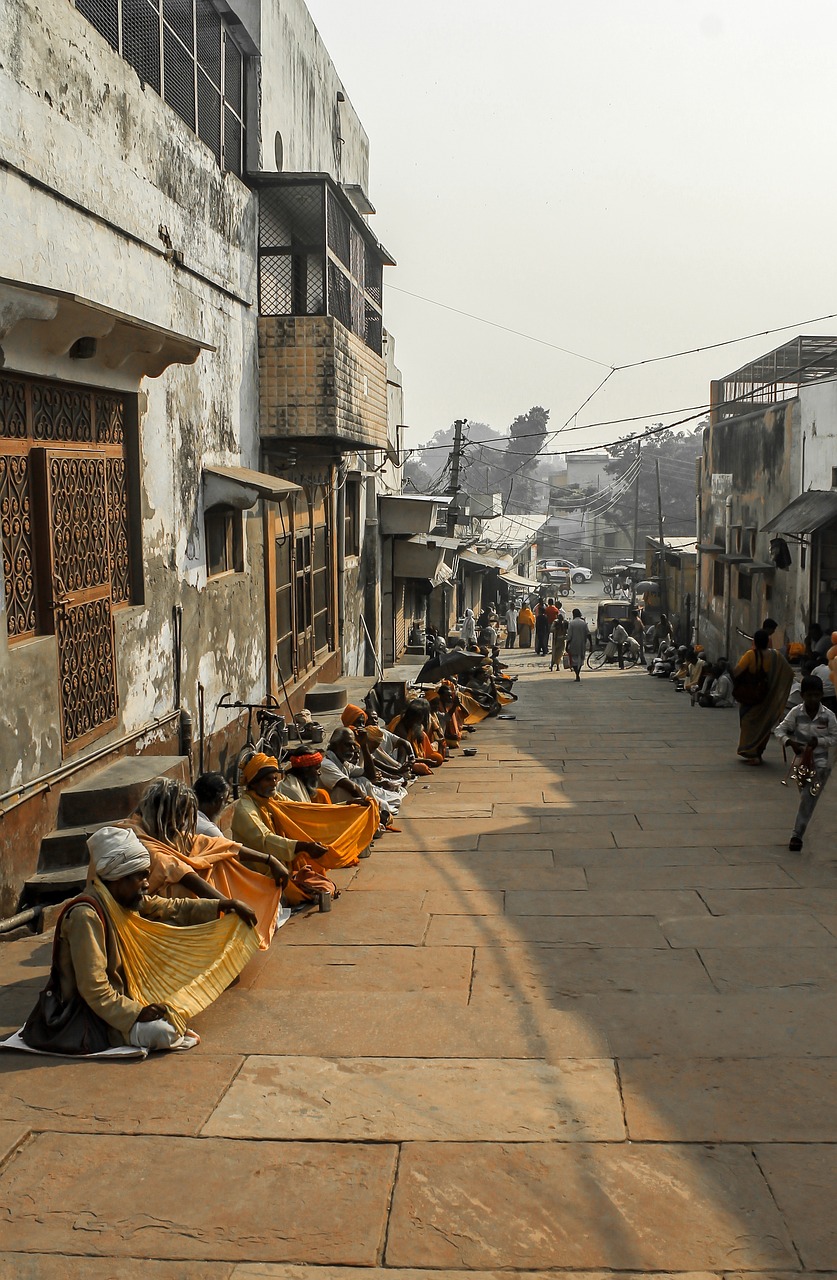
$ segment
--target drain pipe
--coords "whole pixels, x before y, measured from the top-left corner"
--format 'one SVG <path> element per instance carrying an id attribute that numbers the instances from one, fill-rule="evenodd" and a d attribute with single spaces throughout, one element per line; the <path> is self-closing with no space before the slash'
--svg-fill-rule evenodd
<path id="1" fill-rule="evenodd" d="M 725 654 L 729 656 L 731 635 L 731 610 L 732 606 L 731 597 L 731 565 L 728 557 L 725 567 Z M 725 525 L 725 550 L 727 557 L 732 553 L 731 547 L 732 535 L 731 527 L 733 498 L 731 494 L 726 498 L 724 515 Z"/>
<path id="2" fill-rule="evenodd" d="M 23 926 L 36 922 L 43 913 L 43 908 L 39 906 L 24 910 L 11 917 L 0 920 L 0 934 L 11 932 Z"/>

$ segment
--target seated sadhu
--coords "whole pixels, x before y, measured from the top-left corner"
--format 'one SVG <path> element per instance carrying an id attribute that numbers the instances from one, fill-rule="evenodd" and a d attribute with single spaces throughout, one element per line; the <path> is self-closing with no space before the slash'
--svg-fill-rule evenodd
<path id="1" fill-rule="evenodd" d="M 87 1020 L 85 1053 L 122 1045 L 151 1050 L 174 1047 L 188 1027 L 189 1020 L 209 1005 L 237 976 L 258 948 L 253 910 L 242 902 L 223 897 L 202 900 L 168 899 L 148 895 L 149 852 L 133 832 L 119 827 L 102 827 L 88 839 L 92 874 L 83 896 L 64 906 L 56 926 L 55 951 L 61 998 L 65 1005 L 78 996 L 93 1016 Z M 21 1034 L 25 1044 L 34 1040 L 34 1019 L 28 1021 Z M 49 1053 L 49 1044 L 42 1041 L 32 1046 Z M 66 1046 L 52 1051 L 69 1052 Z"/>
<path id="2" fill-rule="evenodd" d="M 332 735 L 320 769 L 320 782 L 329 792 L 333 802 L 338 804 L 357 803 L 364 797 L 377 804 L 382 826 L 388 830 L 407 790 L 396 781 L 382 778 L 372 758 L 372 748 L 365 729 L 358 727 L 357 731 L 347 728 L 336 729 Z"/>
<path id="3" fill-rule="evenodd" d="M 411 745 L 406 739 L 398 737 L 380 725 L 376 714 L 354 704 L 348 704 L 341 714 L 342 725 L 355 731 L 361 729 L 367 729 L 366 739 L 375 766 L 384 777 L 402 780 L 410 775 L 412 765 L 415 761 L 415 753 Z"/>
<path id="4" fill-rule="evenodd" d="M 246 789 L 236 803 L 232 821 L 233 836 L 252 848 L 283 858 L 291 867 L 291 881 L 285 891 L 285 901 L 290 907 L 313 899 L 331 883 L 323 874 L 323 870 L 355 865 L 369 847 L 378 827 L 378 807 L 367 801 L 347 807 L 290 800 L 275 793 L 282 777 L 276 758 L 257 752 L 241 769 L 241 778 Z"/>
<path id="5" fill-rule="evenodd" d="M 288 767 L 277 788 L 277 796 L 282 799 L 302 803 L 310 803 L 331 804 L 331 799 L 327 790 L 319 785 L 319 772 L 323 759 L 321 752 L 301 748 L 290 753 L 288 759 Z"/>
<path id="6" fill-rule="evenodd" d="M 289 869 L 273 854 L 221 836 L 197 834 L 198 805 L 194 791 L 179 780 L 160 777 L 148 787 L 132 816 L 122 825 L 133 830 L 150 854 L 149 892 L 167 897 L 234 898 L 247 902 L 256 912 L 258 938 L 263 949 L 267 947 L 275 929 L 283 891 L 289 879 Z"/>
<path id="7" fill-rule="evenodd" d="M 415 699 L 410 702 L 402 713 L 391 721 L 388 727 L 390 731 L 406 738 L 411 744 L 419 759 L 434 768 L 442 764 L 445 758 L 444 753 L 437 750 L 430 736 L 430 709 L 424 699 Z"/>

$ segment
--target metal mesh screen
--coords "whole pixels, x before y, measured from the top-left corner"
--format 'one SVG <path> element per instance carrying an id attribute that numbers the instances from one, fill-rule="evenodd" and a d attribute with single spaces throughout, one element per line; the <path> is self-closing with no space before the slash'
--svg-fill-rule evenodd
<path id="1" fill-rule="evenodd" d="M 196 23 L 196 46 L 198 63 L 219 91 L 221 87 L 222 39 L 222 30 L 220 18 L 213 6 L 205 0 L 197 0 L 195 13 Z"/>
<path id="2" fill-rule="evenodd" d="M 259 306 L 260 314 L 270 316 L 293 314 L 293 270 L 291 254 L 265 256 L 260 260 L 259 281 Z"/>
<path id="3" fill-rule="evenodd" d="M 344 210 L 340 208 L 332 193 L 329 190 L 327 203 L 328 215 L 328 246 L 331 250 L 346 266 L 350 266 L 351 256 L 351 228 L 349 220 Z"/>
<path id="4" fill-rule="evenodd" d="M 382 355 L 382 318 L 380 313 L 367 303 L 365 310 L 365 342 L 377 355 Z"/>
<path id="5" fill-rule="evenodd" d="M 194 49 L 194 11 L 193 0 L 163 0 L 163 17 L 165 22 L 189 50 Z"/>
<path id="6" fill-rule="evenodd" d="M 349 280 L 340 270 L 334 262 L 330 260 L 328 264 L 329 280 L 329 313 L 335 317 L 347 328 L 352 329 L 351 300 L 351 285 Z"/>
<path id="7" fill-rule="evenodd" d="M 243 95 L 243 58 L 241 52 L 229 37 L 225 36 L 224 94 L 225 100 L 240 117 L 242 115 Z"/>
<path id="8" fill-rule="evenodd" d="M 221 95 L 200 68 L 197 74 L 198 135 L 209 146 L 219 163 L 221 162 Z"/>
<path id="9" fill-rule="evenodd" d="M 185 49 L 168 28 L 164 26 L 163 33 L 164 68 L 163 83 L 165 100 L 191 129 L 195 130 L 195 97 L 194 64 Z"/>
<path id="10" fill-rule="evenodd" d="M 365 290 L 380 308 L 382 304 L 383 264 L 378 256 L 367 246 L 365 262 Z"/>
<path id="11" fill-rule="evenodd" d="M 323 240 L 322 188 L 315 184 L 301 184 L 292 186 L 265 188 L 260 195 L 259 243 L 262 249 L 290 248 L 294 242 L 321 249 Z"/>
<path id="12" fill-rule="evenodd" d="M 142 81 L 159 93 L 161 84 L 160 49 L 160 20 L 158 11 L 146 0 L 123 0 L 123 56 L 134 68 Z"/>
<path id="13" fill-rule="evenodd" d="M 162 95 L 177 114 L 210 147 L 218 162 L 231 172 L 242 174 L 244 158 L 244 57 L 209 0 L 76 0 L 76 7 L 137 72 L 143 82 Z M 223 102 L 219 93 L 223 82 Z"/>
<path id="14" fill-rule="evenodd" d="M 115 50 L 119 50 L 119 9 L 118 0 L 77 0 L 77 8 L 100 33 Z"/>

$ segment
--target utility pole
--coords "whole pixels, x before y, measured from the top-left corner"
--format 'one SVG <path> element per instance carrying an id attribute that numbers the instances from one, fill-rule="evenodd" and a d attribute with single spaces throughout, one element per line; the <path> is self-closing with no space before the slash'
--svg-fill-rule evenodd
<path id="1" fill-rule="evenodd" d="M 449 491 L 452 495 L 452 500 L 448 507 L 447 524 L 448 536 L 453 535 L 459 512 L 458 502 L 460 467 L 462 452 L 462 431 L 468 420 L 455 420 L 454 427 L 454 441 L 451 459 L 451 478 Z"/>
<path id="2" fill-rule="evenodd" d="M 633 530 L 633 561 L 637 563 L 639 554 L 638 539 L 639 503 L 640 491 L 641 465 L 640 461 L 641 451 L 641 442 L 637 439 L 637 473 L 635 482 L 634 499 Z"/>
<path id="3" fill-rule="evenodd" d="M 658 506 L 659 552 L 660 607 L 662 613 L 668 614 L 666 567 L 664 547 L 663 520 L 660 473 L 659 459 L 655 459 Z"/>

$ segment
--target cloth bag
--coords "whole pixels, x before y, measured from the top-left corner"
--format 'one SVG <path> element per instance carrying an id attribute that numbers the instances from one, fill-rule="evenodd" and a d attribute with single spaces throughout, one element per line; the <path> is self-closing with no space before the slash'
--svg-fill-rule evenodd
<path id="1" fill-rule="evenodd" d="M 762 663 L 756 672 L 745 671 L 735 678 L 733 689 L 733 696 L 736 701 L 743 706 L 755 706 L 762 702 L 767 696 L 769 688 L 769 681 L 767 673 Z"/>
<path id="2" fill-rule="evenodd" d="M 569 653 L 565 653 L 563 656 L 563 665 L 564 669 L 568 670 L 572 669 L 572 661 L 571 657 Z"/>
<path id="3" fill-rule="evenodd" d="M 58 966 L 61 924 L 68 910 L 80 903 L 85 903 L 95 908 L 107 935 L 107 924 L 98 903 L 90 897 L 81 896 L 74 899 L 61 911 L 55 926 L 51 968 L 47 985 L 41 993 L 20 1034 L 25 1044 L 33 1049 L 71 1056 L 84 1056 L 104 1051 L 110 1047 L 108 1024 L 94 1013 L 78 993 L 66 1002 L 62 999 Z"/>

